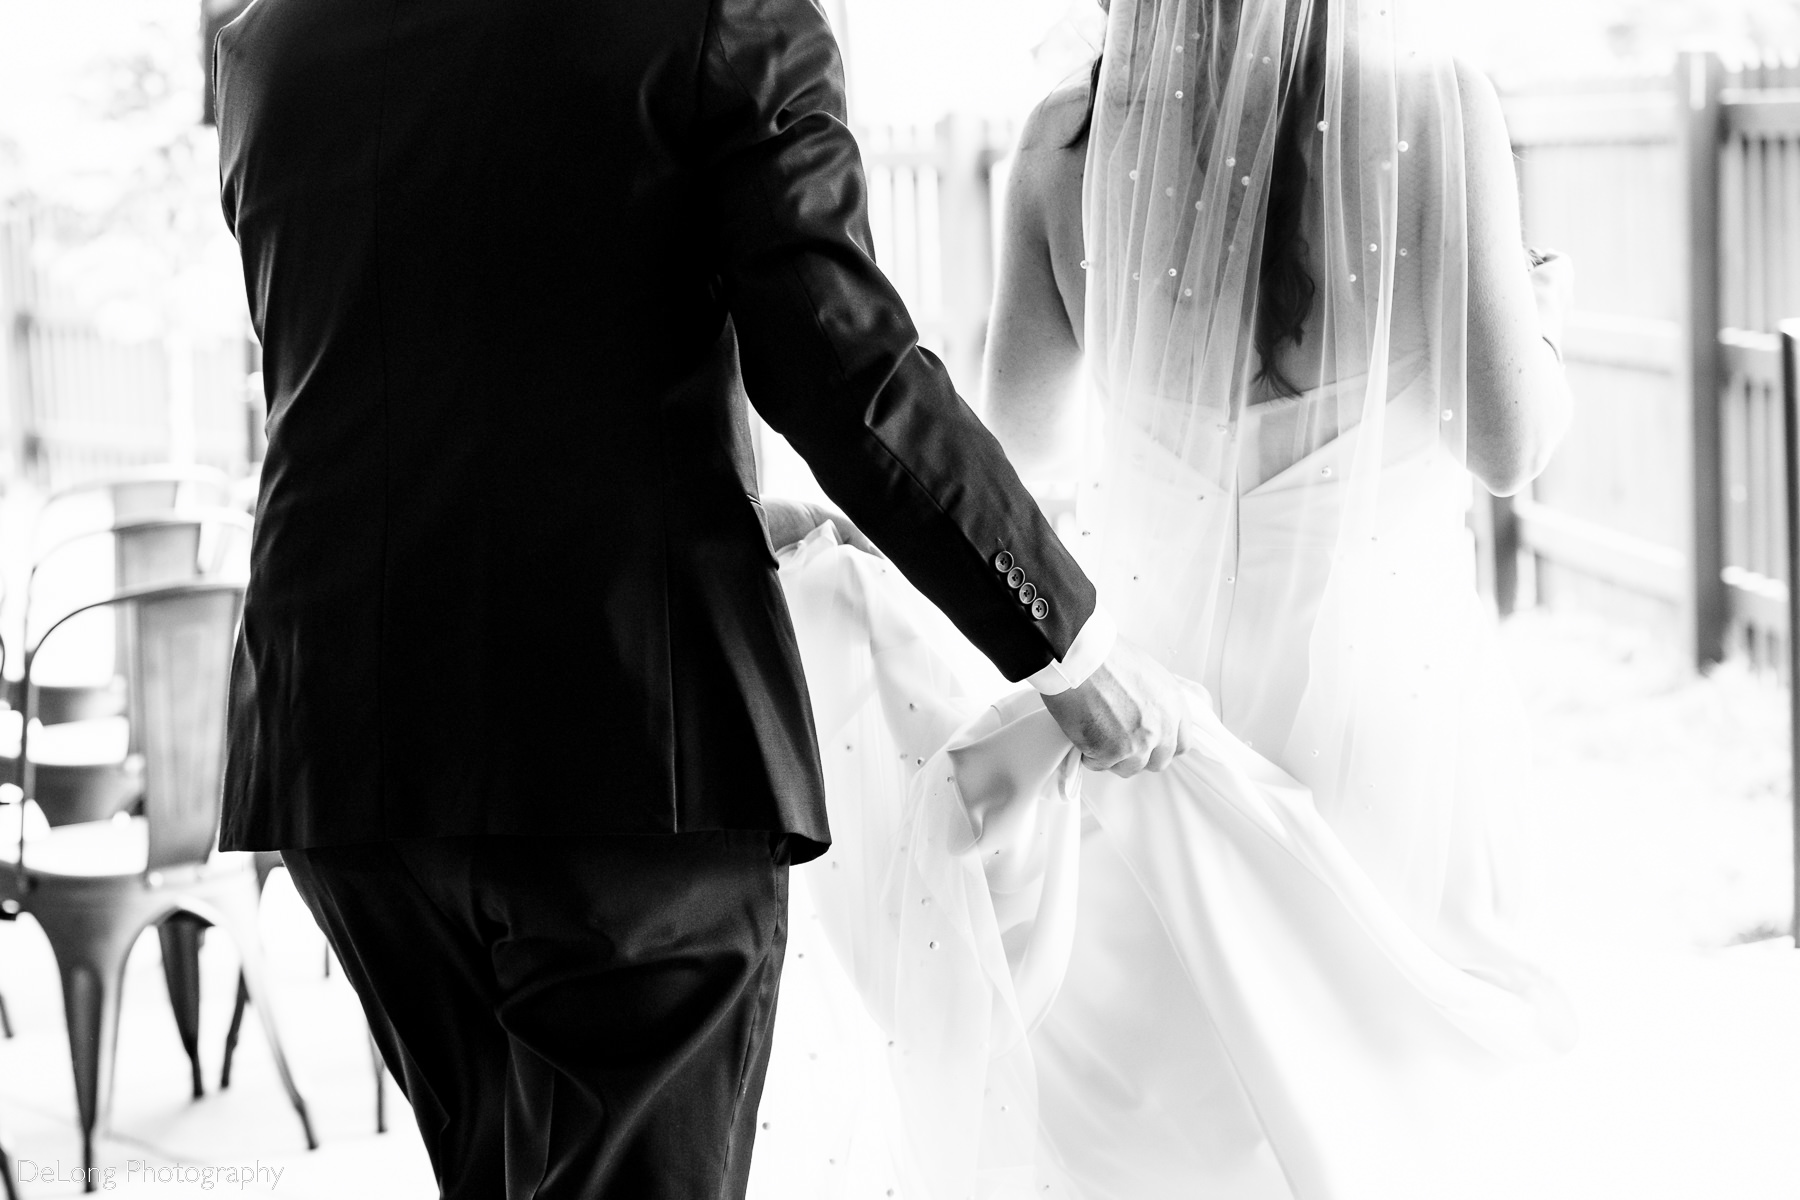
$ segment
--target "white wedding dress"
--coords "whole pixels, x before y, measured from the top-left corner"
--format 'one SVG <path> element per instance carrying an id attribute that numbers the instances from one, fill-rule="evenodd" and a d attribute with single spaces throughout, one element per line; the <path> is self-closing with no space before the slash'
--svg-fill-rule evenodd
<path id="1" fill-rule="evenodd" d="M 1572 1031 L 1560 994 L 1511 943 L 1502 918 L 1520 834 L 1508 816 L 1521 786 L 1511 708 L 1476 593 L 1463 517 L 1470 478 L 1436 443 L 1437 400 L 1416 383 L 1391 400 L 1377 562 L 1394 583 L 1357 653 L 1394 667 L 1374 674 L 1360 713 L 1358 777 L 1393 783 L 1344 796 L 1308 789 L 1318 761 L 1300 711 L 1310 635 L 1335 553 L 1331 538 L 1296 555 L 1294 539 L 1328 527 L 1336 489 L 1311 485 L 1356 451 L 1355 428 L 1229 497 L 1192 483 L 1118 501 L 1166 519 L 1177 502 L 1198 529 L 1210 504 L 1236 536 L 1228 555 L 1236 598 L 1207 645 L 1172 648 L 1192 679 L 1207 740 L 1165 773 L 1130 780 L 1083 772 L 1034 693 L 1007 686 L 894 570 L 819 530 L 784 556 L 782 575 L 812 685 L 836 843 L 828 856 L 796 871 L 792 938 L 753 1178 L 753 1197 L 1002 1196 L 1313 1198 L 1480 1196 L 1497 1169 L 1467 1129 L 1489 1061 L 1564 1045 Z M 1292 444 L 1284 429 L 1319 393 L 1251 410 L 1248 443 Z M 1454 780 L 1423 808 L 1406 778 Z M 1125 631 L 1155 621 L 1112 592 Z"/>
<path id="2" fill-rule="evenodd" d="M 1084 173 L 1085 352 L 1093 401 L 1070 545 L 1123 634 L 1188 681 L 1201 740 L 1163 772 L 1125 780 L 1086 771 L 1033 691 L 1007 685 L 893 569 L 818 532 L 785 554 L 782 573 L 816 713 L 834 846 L 795 874 L 791 942 L 751 1182 L 758 1200 L 899 1196 L 919 1200 L 1079 1197 L 1085 1200 L 1455 1200 L 1532 1194 L 1506 1182 L 1507 1148 L 1485 1144 L 1490 1077 L 1500 1064 L 1565 1048 L 1574 1033 L 1568 1006 L 1513 934 L 1525 850 L 1523 742 L 1474 585 L 1467 515 L 1469 243 L 1459 87 L 1454 63 L 1406 45 L 1391 0 L 1112 0 Z M 1259 376 L 1268 266 L 1244 252 L 1264 244 L 1276 181 L 1306 202 L 1284 237 L 1308 255 L 1312 309 L 1296 342 L 1326 385 L 1275 400 Z"/>

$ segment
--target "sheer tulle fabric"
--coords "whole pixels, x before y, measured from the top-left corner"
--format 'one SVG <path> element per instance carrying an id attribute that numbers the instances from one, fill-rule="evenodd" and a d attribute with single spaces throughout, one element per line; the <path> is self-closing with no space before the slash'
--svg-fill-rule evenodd
<path id="1" fill-rule="evenodd" d="M 785 559 L 782 574 L 812 685 L 836 845 L 797 875 L 794 939 L 753 1184 L 762 1196 L 1087 1197 L 1359 1198 L 1481 1196 L 1497 1176 L 1471 1120 L 1490 1066 L 1566 1046 L 1573 1024 L 1559 993 L 1512 940 L 1523 793 L 1520 738 L 1473 586 L 1464 459 L 1467 242 L 1457 84 L 1449 60 L 1407 47 L 1390 0 L 1114 0 L 1086 164 L 1087 350 L 1094 400 L 1073 545 L 1125 633 L 1187 678 L 1204 741 L 1163 774 L 1126 781 L 1083 773 L 1035 694 L 1008 688 L 892 570 L 817 533 Z M 1295 186 L 1276 149 L 1297 134 L 1307 172 L 1299 229 L 1315 291 L 1302 336 L 1267 371 L 1256 346 L 1270 188 Z"/>
<path id="2" fill-rule="evenodd" d="M 752 1183 L 752 1196 L 1410 1197 L 1481 1196 L 1497 1174 L 1468 1118 L 1480 1109 L 1472 1092 L 1496 1060 L 1537 1055 L 1566 1042 L 1569 1022 L 1558 992 L 1510 943 L 1490 913 L 1492 830 L 1465 820 L 1453 842 L 1467 885 L 1445 890 L 1445 928 L 1428 940 L 1397 910 L 1299 782 L 1230 732 L 1195 688 L 1204 741 L 1165 774 L 1126 781 L 1076 771 L 1073 753 L 1033 692 L 1008 687 L 889 566 L 837 543 L 825 526 L 784 559 L 783 578 L 810 673 L 830 681 L 814 693 L 837 838 L 829 855 L 795 873 L 792 941 Z M 1473 602 L 1464 607 L 1469 631 L 1481 628 Z"/>

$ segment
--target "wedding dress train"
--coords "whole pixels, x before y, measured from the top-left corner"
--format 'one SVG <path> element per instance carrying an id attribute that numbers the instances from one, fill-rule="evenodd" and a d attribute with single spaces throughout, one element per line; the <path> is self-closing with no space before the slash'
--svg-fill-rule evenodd
<path id="1" fill-rule="evenodd" d="M 1083 486 L 1084 509 L 1223 539 L 1229 610 L 1204 625 L 1206 644 L 1153 646 L 1190 681 L 1203 741 L 1164 772 L 1126 779 L 1086 772 L 1034 693 L 1006 685 L 886 563 L 837 544 L 826 526 L 784 555 L 782 575 L 806 664 L 823 751 L 835 844 L 827 857 L 796 871 L 792 943 L 752 1185 L 752 1196 L 1038 1197 L 1359 1200 L 1485 1196 L 1498 1177 L 1478 1134 L 1480 1082 L 1496 1063 L 1566 1046 L 1573 1023 L 1559 992 L 1513 941 L 1509 919 L 1521 845 L 1519 739 L 1478 600 L 1464 521 L 1470 478 L 1436 441 L 1437 403 L 1422 375 L 1386 405 L 1380 511 L 1355 569 L 1388 582 L 1357 620 L 1343 686 L 1355 688 L 1353 737 L 1315 716 L 1321 614 L 1346 566 L 1337 536 L 1356 427 L 1284 463 L 1288 424 L 1332 390 L 1248 410 L 1246 468 L 1234 488 L 1220 488 L 1170 462 L 1148 438 L 1113 458 L 1127 467 Z M 1129 579 L 1077 530 L 1126 635 L 1168 628 L 1156 613 L 1165 596 L 1148 564 Z"/>

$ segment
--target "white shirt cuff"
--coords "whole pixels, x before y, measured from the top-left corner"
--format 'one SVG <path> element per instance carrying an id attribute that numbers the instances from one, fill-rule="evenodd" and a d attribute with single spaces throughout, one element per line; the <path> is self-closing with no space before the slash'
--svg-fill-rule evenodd
<path id="1" fill-rule="evenodd" d="M 1043 695 L 1055 695 L 1082 685 L 1109 656 L 1117 638 L 1117 627 L 1104 608 L 1096 607 L 1073 641 L 1068 651 L 1061 660 L 1052 662 L 1028 678 L 1028 682 Z"/>

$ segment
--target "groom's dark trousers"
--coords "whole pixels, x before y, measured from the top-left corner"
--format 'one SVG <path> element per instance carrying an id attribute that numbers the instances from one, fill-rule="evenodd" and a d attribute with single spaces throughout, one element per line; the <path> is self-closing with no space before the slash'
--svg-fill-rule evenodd
<path id="1" fill-rule="evenodd" d="M 741 1194 L 781 955 L 786 861 L 813 858 L 829 845 L 817 733 L 761 510 L 747 401 L 804 456 L 826 491 L 1012 680 L 1063 657 L 1094 608 L 1095 593 L 916 331 L 870 253 L 862 165 L 845 121 L 840 57 L 813 0 L 256 0 L 216 44 L 222 207 L 239 245 L 269 410 L 249 586 L 234 670 L 221 845 L 281 851 L 358 989 L 387 1060 L 409 1095 L 446 1196 L 707 1200 Z"/>
<path id="2" fill-rule="evenodd" d="M 295 881 L 363 997 L 374 1036 L 411 1101 L 445 1197 L 556 1196 L 720 1196 L 741 1194 L 747 1177 L 785 938 L 786 862 L 776 860 L 766 835 L 720 831 L 648 837 L 422 839 L 284 852 Z"/>

